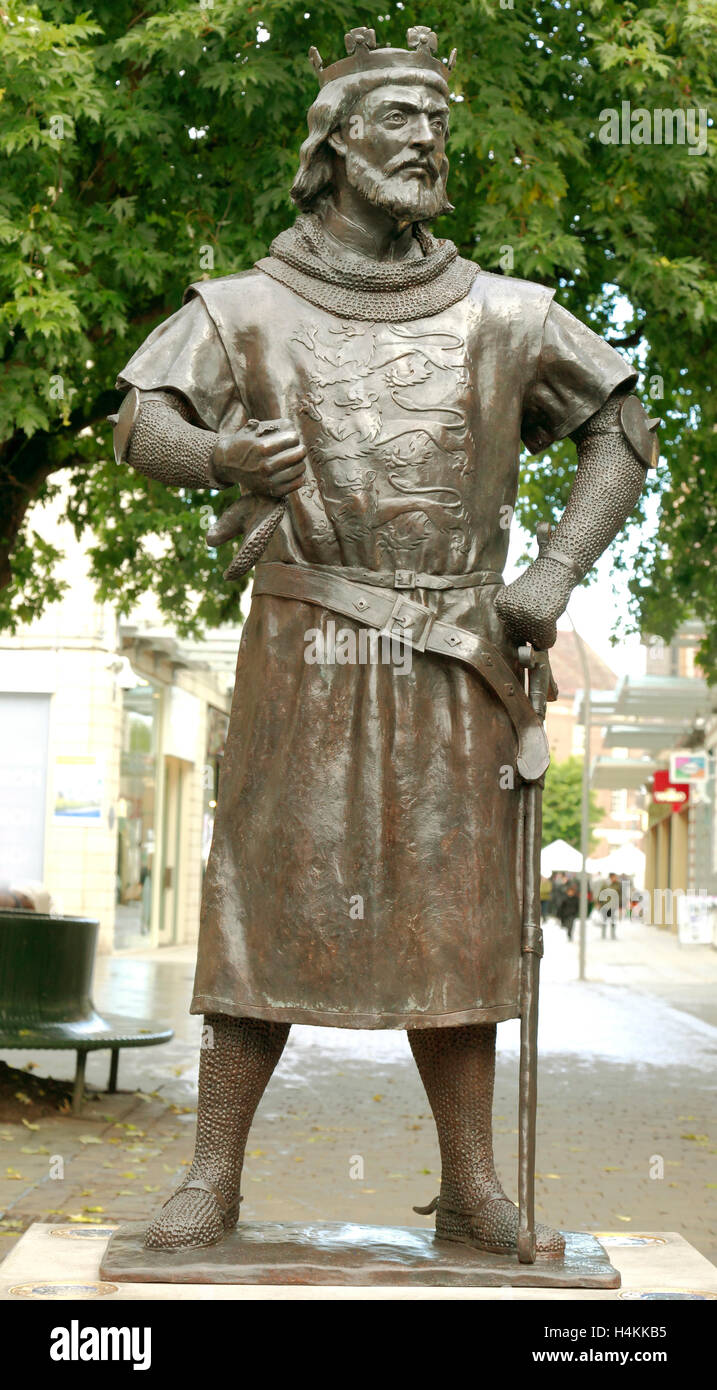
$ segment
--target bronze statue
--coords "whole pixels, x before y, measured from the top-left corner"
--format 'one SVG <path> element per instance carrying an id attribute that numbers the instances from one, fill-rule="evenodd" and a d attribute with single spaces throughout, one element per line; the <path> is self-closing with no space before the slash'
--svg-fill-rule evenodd
<path id="1" fill-rule="evenodd" d="M 405 50 L 377 47 L 373 30 L 358 27 L 345 37 L 348 56 L 325 69 L 315 49 L 310 55 L 320 81 L 291 194 L 300 214 L 252 270 L 191 285 L 182 308 L 152 333 L 118 378 L 127 392 L 115 428 L 117 459 L 168 485 L 242 490 L 211 533 L 215 544 L 241 533 L 247 538 L 228 576 L 256 562 L 252 607 L 241 637 L 232 715 L 204 895 L 192 1012 L 206 1015 L 210 1043 L 201 1054 L 196 1152 L 186 1179 L 149 1225 L 145 1243 L 154 1250 L 213 1244 L 237 1223 L 242 1160 L 252 1118 L 294 1022 L 336 1027 L 405 1029 L 435 1118 L 442 1157 L 441 1196 L 432 1203 L 438 1236 L 501 1254 L 517 1250 L 518 1210 L 502 1191 L 494 1166 L 491 1127 L 497 1022 L 520 1016 L 523 937 L 526 787 L 536 788 L 548 762 L 539 713 L 526 695 L 518 647 L 549 648 L 573 587 L 593 565 L 634 507 L 656 453 L 654 427 L 631 391 L 638 375 L 612 349 L 555 302 L 552 289 L 483 271 L 427 228 L 445 210 L 450 61 L 437 59 L 435 34 L 416 26 Z M 502 587 L 522 441 L 532 453 L 567 435 L 577 444 L 578 466 L 570 501 L 539 556 L 513 584 Z M 307 633 L 328 637 L 332 623 L 350 635 L 390 633 L 411 653 L 410 671 L 392 660 L 308 661 Z M 560 1256 L 564 1243 L 559 1232 L 537 1226 L 537 1255 Z"/>

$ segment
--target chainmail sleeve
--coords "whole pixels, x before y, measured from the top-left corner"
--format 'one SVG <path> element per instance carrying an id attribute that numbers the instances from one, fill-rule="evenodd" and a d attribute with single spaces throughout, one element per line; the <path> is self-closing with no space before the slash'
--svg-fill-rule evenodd
<path id="1" fill-rule="evenodd" d="M 170 486 L 197 488 L 222 488 L 229 486 L 217 478 L 213 471 L 212 460 L 218 436 L 212 431 L 190 424 L 191 409 L 183 398 L 172 392 L 143 393 L 128 445 L 127 461 L 133 468 L 147 476 Z"/>
<path id="2" fill-rule="evenodd" d="M 560 521 L 535 560 L 520 577 L 496 596 L 495 605 L 510 637 L 517 642 L 531 641 L 538 649 L 549 648 L 556 641 L 556 621 L 567 605 L 572 588 L 584 577 L 619 531 L 635 506 L 644 487 L 647 469 L 630 443 L 620 422 L 620 410 L 628 391 L 618 391 L 572 434 L 578 450 L 578 467 L 570 496 Z"/>
<path id="3" fill-rule="evenodd" d="M 572 437 L 577 445 L 578 466 L 573 488 L 564 512 L 550 539 L 549 552 L 558 551 L 572 561 L 581 576 L 587 573 L 620 530 L 635 506 L 644 487 L 647 469 L 637 456 L 619 424 L 619 411 L 627 391 L 616 392 Z"/>

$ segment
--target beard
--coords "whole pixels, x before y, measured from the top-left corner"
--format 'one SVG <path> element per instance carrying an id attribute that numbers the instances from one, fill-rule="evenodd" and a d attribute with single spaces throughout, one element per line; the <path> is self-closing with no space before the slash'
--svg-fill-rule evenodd
<path id="1" fill-rule="evenodd" d="M 392 172 L 390 163 L 386 170 L 380 170 L 355 151 L 348 149 L 345 156 L 345 172 L 348 183 L 368 201 L 385 211 L 399 222 L 425 222 L 453 209 L 446 196 L 446 182 L 449 162 L 444 158 L 439 169 L 433 160 L 427 161 L 430 183 L 417 173 L 408 178 L 397 171 L 408 161 L 405 156 Z"/>

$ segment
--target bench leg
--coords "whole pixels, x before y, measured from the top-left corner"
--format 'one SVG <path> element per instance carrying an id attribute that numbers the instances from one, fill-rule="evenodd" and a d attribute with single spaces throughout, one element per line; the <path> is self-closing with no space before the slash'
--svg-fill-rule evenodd
<path id="1" fill-rule="evenodd" d="M 78 1049 L 77 1053 L 76 1070 L 74 1084 L 72 1108 L 74 1114 L 79 1115 L 81 1112 L 84 1088 L 87 1053 L 85 1049 Z"/>
<path id="2" fill-rule="evenodd" d="M 108 1087 L 108 1092 L 112 1094 L 116 1093 L 117 1089 L 118 1068 L 120 1048 L 113 1048 L 111 1051 L 111 1060 Z"/>

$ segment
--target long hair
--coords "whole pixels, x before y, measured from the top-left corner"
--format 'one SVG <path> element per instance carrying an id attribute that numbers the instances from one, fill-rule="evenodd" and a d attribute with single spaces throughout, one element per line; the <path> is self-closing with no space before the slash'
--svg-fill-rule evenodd
<path id="1" fill-rule="evenodd" d="M 301 146 L 299 168 L 291 188 L 291 198 L 303 212 L 315 211 L 331 189 L 333 175 L 332 150 L 328 143 L 328 137 L 347 120 L 358 101 L 367 93 L 381 86 L 400 84 L 416 85 L 417 81 L 437 89 L 444 97 L 448 98 L 448 86 L 440 75 L 416 69 L 404 70 L 387 70 L 370 73 L 358 73 L 348 77 L 334 79 L 320 92 L 307 114 L 309 134 Z"/>

